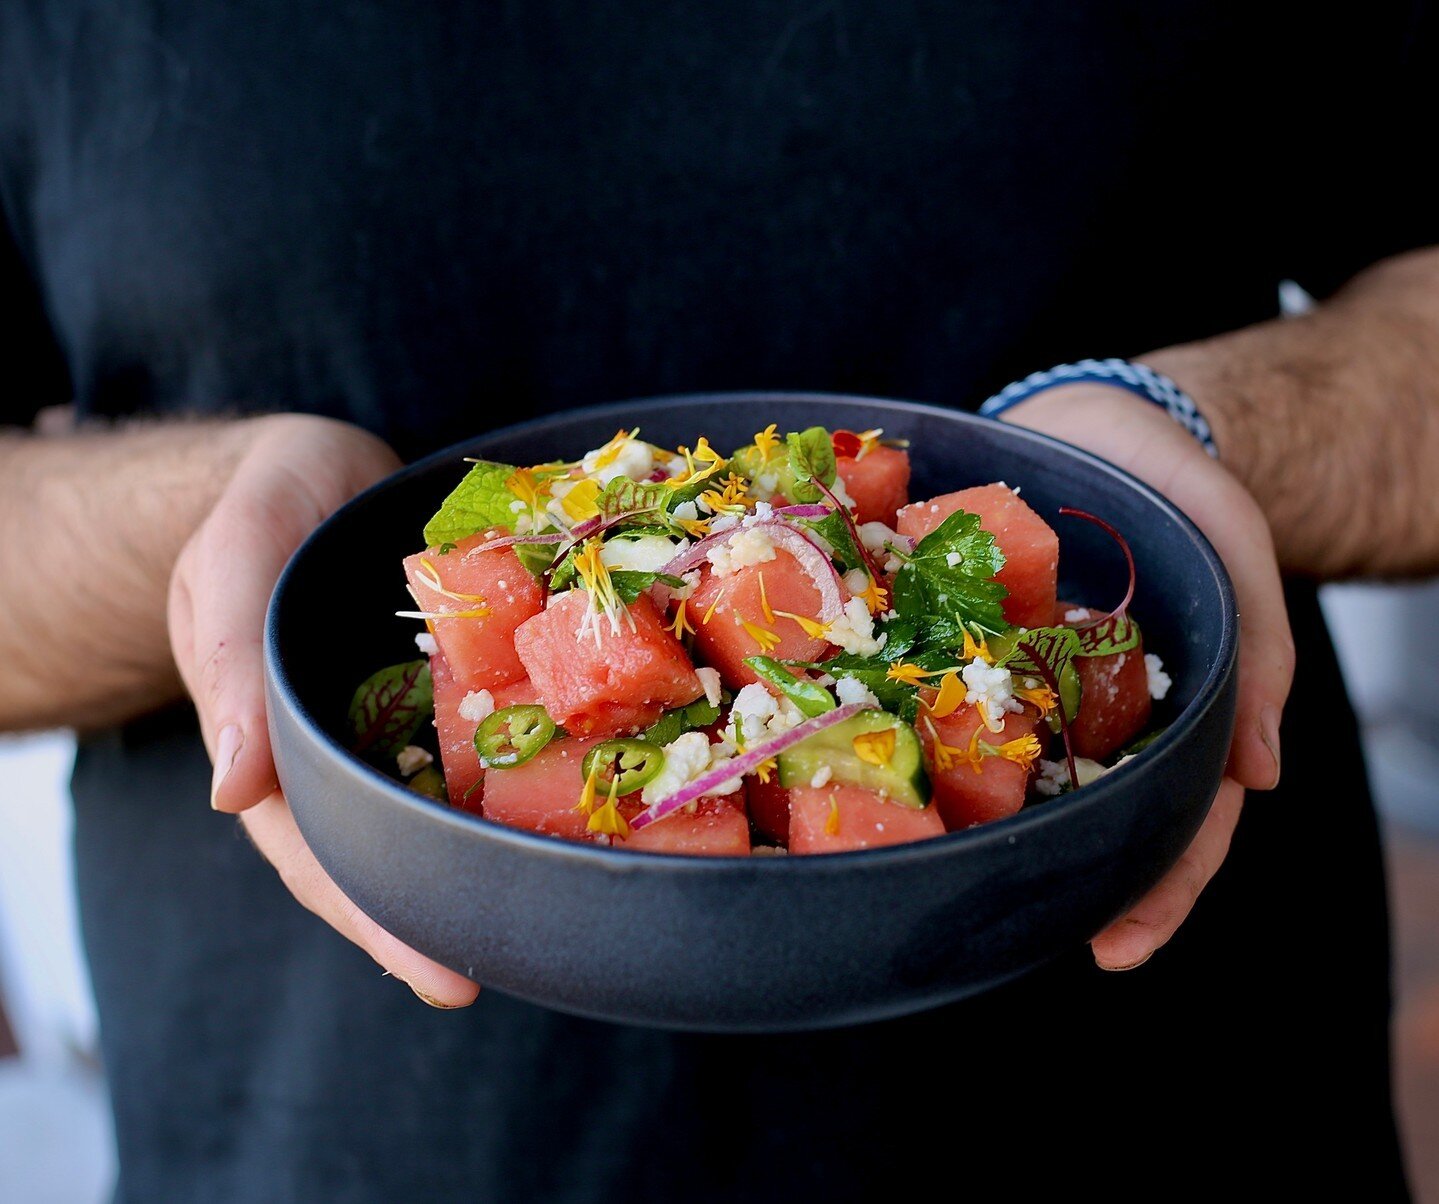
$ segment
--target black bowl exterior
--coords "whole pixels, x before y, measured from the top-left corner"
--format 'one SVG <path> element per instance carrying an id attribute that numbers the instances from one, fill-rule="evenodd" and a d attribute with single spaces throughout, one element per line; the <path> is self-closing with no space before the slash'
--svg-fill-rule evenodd
<path id="1" fill-rule="evenodd" d="M 622 1022 L 717 1031 L 802 1029 L 880 1019 L 940 1004 L 986 989 L 1085 941 L 1142 895 L 1174 863 L 1202 821 L 1221 777 L 1233 724 L 1237 622 L 1228 577 L 1206 540 L 1162 498 L 1102 461 L 1030 432 L 927 406 L 859 398 L 746 394 L 664 399 L 572 412 L 489 435 L 416 464 L 342 508 L 298 551 L 276 588 L 267 626 L 266 657 L 271 735 L 282 787 L 315 855 L 355 903 L 401 939 L 487 985 L 555 1008 Z M 387 616 L 403 595 L 399 558 L 415 548 L 419 528 L 457 478 L 465 454 L 525 463 L 572 456 L 633 425 L 661 444 L 691 443 L 702 432 L 724 450 L 771 422 L 782 428 L 879 426 L 911 441 L 917 498 L 1001 478 L 1022 487 L 1024 498 L 1060 531 L 1066 596 L 1101 604 L 1123 590 L 1122 559 L 1088 524 L 1057 518 L 1060 505 L 1075 505 L 1106 517 L 1128 536 L 1141 570 L 1134 611 L 1174 679 L 1168 731 L 1141 757 L 1084 790 L 967 832 L 897 848 L 806 858 L 683 858 L 572 844 L 494 825 L 420 798 L 349 755 L 335 738 L 353 686 L 377 666 L 413 657 L 413 625 Z"/>

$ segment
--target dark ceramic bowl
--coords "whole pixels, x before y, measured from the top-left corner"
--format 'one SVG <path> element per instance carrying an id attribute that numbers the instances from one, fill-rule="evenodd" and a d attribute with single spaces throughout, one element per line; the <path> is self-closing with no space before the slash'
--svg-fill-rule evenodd
<path id="1" fill-rule="evenodd" d="M 265 633 L 270 725 L 279 778 L 301 828 L 320 861 L 355 903 L 401 939 L 487 986 L 573 1013 L 640 1024 L 721 1031 L 800 1029 L 875 1020 L 934 1006 L 989 988 L 1085 941 L 1134 903 L 1174 863 L 1201 823 L 1220 780 L 1233 723 L 1237 613 L 1226 571 L 1201 533 L 1161 496 L 1099 459 L 1029 431 L 923 405 L 836 396 L 739 394 L 659 399 L 571 412 L 493 433 L 419 461 L 336 512 L 297 552 L 275 588 Z M 1175 682 L 1158 716 L 1172 725 L 1144 754 L 1092 786 L 993 824 L 917 844 L 824 857 L 687 859 L 569 843 L 493 824 L 418 797 L 349 754 L 338 737 L 353 687 L 378 666 L 414 657 L 413 623 L 390 617 L 405 600 L 399 559 L 416 547 L 422 525 L 462 472 L 464 454 L 524 464 L 571 457 L 634 425 L 656 443 L 675 446 L 706 432 L 717 446 L 741 443 L 772 421 L 789 430 L 814 425 L 884 431 L 910 440 L 916 498 L 1004 479 L 1061 532 L 1062 595 L 1104 605 L 1123 593 L 1121 557 L 1090 524 L 1056 519 L 1057 508 L 1069 503 L 1106 517 L 1129 537 L 1140 570 L 1133 610 Z"/>

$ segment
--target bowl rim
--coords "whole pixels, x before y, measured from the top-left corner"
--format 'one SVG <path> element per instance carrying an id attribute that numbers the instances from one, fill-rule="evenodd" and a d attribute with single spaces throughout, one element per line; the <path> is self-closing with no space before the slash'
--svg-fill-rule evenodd
<path id="1" fill-rule="evenodd" d="M 627 874 L 656 873 L 735 877 L 769 874 L 829 874 L 857 866 L 892 867 L 1015 842 L 1022 836 L 1082 811 L 1104 808 L 1147 768 L 1174 755 L 1222 696 L 1237 666 L 1238 614 L 1232 583 L 1223 562 L 1207 538 L 1181 510 L 1152 487 L 1099 456 L 1041 432 L 931 403 L 824 392 L 752 390 L 668 394 L 557 411 L 494 429 L 426 455 L 358 493 L 316 527 L 290 556 L 273 589 L 264 623 L 263 660 L 269 708 L 281 703 L 339 776 L 358 775 L 380 789 L 389 802 L 414 812 L 416 820 L 450 826 L 458 838 L 481 838 L 523 855 L 554 859 L 588 869 Z M 1135 762 L 1112 770 L 1097 782 L 1007 817 L 921 841 L 811 856 L 702 856 L 634 850 L 566 840 L 496 823 L 418 794 L 351 753 L 324 728 L 301 701 L 277 649 L 280 614 L 299 566 L 332 525 L 396 483 L 423 475 L 439 464 L 459 462 L 480 439 L 520 436 L 571 417 L 619 416 L 642 410 L 701 409 L 734 402 L 825 406 L 840 402 L 888 412 L 1004 429 L 1005 437 L 1072 459 L 1136 492 L 1178 525 L 1215 581 L 1221 605 L 1221 634 L 1212 662 L 1194 698 Z"/>

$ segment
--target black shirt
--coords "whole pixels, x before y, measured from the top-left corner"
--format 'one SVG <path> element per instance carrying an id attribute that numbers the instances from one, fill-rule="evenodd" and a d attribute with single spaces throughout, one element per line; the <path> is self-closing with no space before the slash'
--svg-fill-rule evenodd
<path id="1" fill-rule="evenodd" d="M 0 188 L 9 240 L 0 262 L 16 322 L 3 417 L 24 422 L 41 403 L 72 397 L 86 415 L 299 409 L 357 421 L 410 455 L 543 410 L 669 391 L 780 387 L 888 394 L 968 407 L 1013 376 L 1071 357 L 1136 353 L 1270 318 L 1284 276 L 1324 293 L 1379 256 L 1424 242 L 1434 207 L 1405 166 L 1426 113 L 1427 14 L 1387 0 L 1341 18 L 1232 4 L 830 3 L 241 3 L 219 6 L 128 0 L 100 6 L 53 0 L 0 11 Z M 81 911 L 100 1004 L 126 1200 L 851 1199 L 907 1191 L 926 1172 L 960 1192 L 1092 1189 L 1159 1199 L 1232 1188 L 1242 1168 L 1300 1195 L 1358 1180 L 1372 1199 L 1402 1194 L 1387 1095 L 1387 942 L 1381 869 L 1352 718 L 1309 590 L 1291 596 L 1302 652 L 1281 791 L 1251 800 L 1228 864 L 1172 946 L 1129 976 L 1096 972 L 1085 951 L 971 1003 L 860 1030 L 769 1038 L 678 1036 L 570 1019 L 486 992 L 469 1012 L 434 1015 L 296 904 L 226 820 L 204 807 L 208 770 L 188 717 L 169 712 L 83 744 L 75 775 Z"/>

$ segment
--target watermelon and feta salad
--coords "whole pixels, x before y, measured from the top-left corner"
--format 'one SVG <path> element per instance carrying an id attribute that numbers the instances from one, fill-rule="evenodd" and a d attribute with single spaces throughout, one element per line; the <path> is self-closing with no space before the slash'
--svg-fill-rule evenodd
<path id="1" fill-rule="evenodd" d="M 1129 564 L 1130 588 L 1115 608 L 1097 608 L 1057 597 L 1060 539 L 1008 483 L 995 483 L 910 502 L 908 451 L 879 430 L 779 432 L 773 424 L 725 456 L 702 437 L 691 447 L 661 448 L 628 429 L 574 461 L 521 466 L 477 460 L 423 530 L 423 545 L 403 565 L 422 658 L 382 669 L 357 688 L 349 713 L 353 749 L 421 793 L 492 821 L 559 838 L 654 852 L 718 855 L 839 852 L 921 840 L 1004 817 L 1094 780 L 1152 740 L 1151 706 L 1170 682 L 1129 612 L 1135 563 L 1123 538 L 1098 516 L 1063 510 L 1110 533 Z"/>

